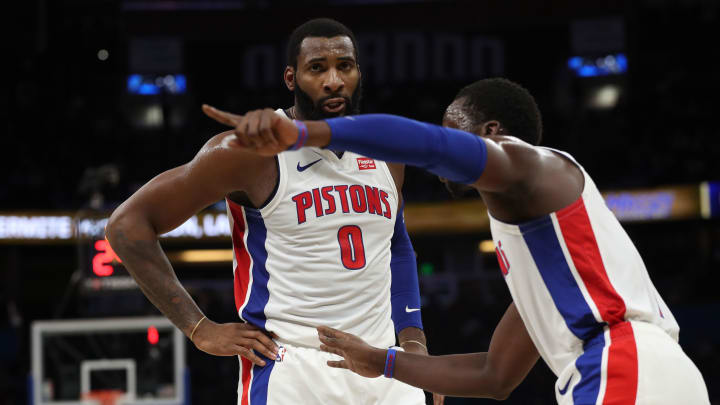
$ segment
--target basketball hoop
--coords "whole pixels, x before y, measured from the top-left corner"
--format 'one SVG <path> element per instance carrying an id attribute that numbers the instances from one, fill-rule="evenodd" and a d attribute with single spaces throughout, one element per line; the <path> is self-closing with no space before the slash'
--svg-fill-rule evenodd
<path id="1" fill-rule="evenodd" d="M 32 395 L 46 405 L 76 404 L 89 405 L 125 405 L 140 402 L 146 405 L 186 404 L 187 387 L 185 361 L 185 335 L 168 320 L 161 317 L 139 317 L 135 318 L 106 318 L 71 320 L 35 321 L 32 326 L 32 374 L 28 382 Z M 137 384 L 146 377 L 137 373 L 159 362 L 150 356 L 145 345 L 126 345 L 128 341 L 145 342 L 150 327 L 155 327 L 159 338 L 171 344 L 158 350 L 163 366 L 152 381 L 145 381 L 145 393 L 138 397 Z M 63 395 L 52 391 L 53 387 L 63 387 Z M 62 362 L 48 361 L 55 358 L 61 358 Z M 62 372 L 73 368 L 77 373 Z M 65 353 L 76 353 L 72 358 Z"/>
<path id="2" fill-rule="evenodd" d="M 93 402 L 90 403 L 94 403 L 100 405 L 116 405 L 120 404 L 120 401 L 125 398 L 125 392 L 121 390 L 107 389 L 103 390 L 92 390 L 86 394 L 82 396 L 83 400 L 88 400 Z"/>

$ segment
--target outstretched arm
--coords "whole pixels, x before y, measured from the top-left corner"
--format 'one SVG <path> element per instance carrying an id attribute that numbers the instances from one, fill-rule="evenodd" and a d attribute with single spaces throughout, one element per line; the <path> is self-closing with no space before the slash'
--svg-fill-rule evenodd
<path id="1" fill-rule="evenodd" d="M 409 384 L 426 390 L 451 396 L 476 397 L 487 397 L 497 399 L 505 399 L 519 385 L 536 362 L 539 355 L 520 317 L 514 304 L 511 304 L 493 334 L 488 352 L 439 356 L 426 356 L 400 352 L 396 352 L 394 378 Z M 344 360 L 327 362 L 330 367 L 345 368 L 367 377 L 376 377 L 383 374 L 387 350 L 371 347 L 358 337 L 326 327 L 319 327 L 318 331 L 322 344 L 321 349 L 342 356 Z"/>
<path id="2" fill-rule="evenodd" d="M 510 137 L 482 137 L 462 131 L 386 114 L 371 114 L 330 119 L 323 121 L 292 122 L 268 109 L 252 111 L 243 116 L 227 113 L 208 106 L 203 106 L 204 112 L 213 119 L 231 126 L 235 126 L 234 133 L 238 138 L 238 144 L 262 155 L 274 155 L 288 149 L 306 146 L 324 147 L 335 150 L 347 150 L 386 161 L 404 163 L 420 167 L 453 181 L 472 185 L 479 190 L 496 192 L 504 190 L 535 172 L 540 161 L 539 155 L 531 145 Z"/>

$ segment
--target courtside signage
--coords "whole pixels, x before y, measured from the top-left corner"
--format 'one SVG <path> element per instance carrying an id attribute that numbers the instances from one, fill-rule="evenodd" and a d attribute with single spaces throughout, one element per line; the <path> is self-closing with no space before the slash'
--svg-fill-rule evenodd
<path id="1" fill-rule="evenodd" d="M 700 218 L 712 218 L 720 216 L 720 182 L 705 182 L 697 185 L 673 186 L 654 189 L 603 192 L 606 204 L 621 222 L 654 221 Z M 95 217 L 79 215 L 73 212 L 0 212 L 0 243 L 21 244 L 71 243 L 79 238 L 90 240 L 103 239 L 109 213 L 95 213 Z M 441 218 L 439 225 L 443 231 L 468 231 L 467 212 L 460 206 L 468 203 L 445 202 L 429 204 L 408 204 L 406 208 L 408 229 L 411 233 L 422 232 L 429 218 Z M 208 211 L 194 216 L 174 230 L 160 236 L 167 241 L 210 241 L 229 240 L 231 236 L 227 215 L 224 211 Z M 375 160 L 360 156 L 357 161 L 359 171 L 376 169 Z M 485 219 L 471 226 L 472 230 L 489 231 L 486 216 Z M 485 208 L 480 199 L 473 203 L 472 212 Z"/>
<path id="2" fill-rule="evenodd" d="M 6 213 L 0 215 L 0 243 L 66 242 L 76 240 L 76 238 L 85 239 L 104 238 L 104 229 L 108 221 L 108 217 L 86 218 L 79 218 L 71 213 Z M 162 235 L 161 238 L 172 240 L 177 239 L 227 239 L 231 235 L 226 212 L 216 213 L 211 212 L 195 215 L 172 231 Z"/>

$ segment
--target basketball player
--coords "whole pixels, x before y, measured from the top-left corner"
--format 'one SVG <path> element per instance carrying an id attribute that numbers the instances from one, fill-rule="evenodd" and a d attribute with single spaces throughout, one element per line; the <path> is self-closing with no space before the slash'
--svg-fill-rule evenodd
<path id="1" fill-rule="evenodd" d="M 422 327 L 415 257 L 403 220 L 402 184 L 404 167 L 348 152 L 342 153 L 315 147 L 268 157 L 259 156 L 231 147 L 233 135 L 229 130 L 210 139 L 190 163 L 162 173 L 140 189 L 113 213 L 106 230 L 109 241 L 148 298 L 203 351 L 216 355 L 241 355 L 239 404 L 426 404 L 423 391 L 398 381 L 384 380 L 369 382 L 356 375 L 324 366 L 333 355 L 320 351 L 316 327 L 325 323 L 351 332 L 379 347 L 393 347 L 398 333 L 400 345 L 408 352 L 427 355 L 426 342 Z M 302 119 L 319 119 L 357 113 L 361 89 L 361 76 L 355 37 L 347 27 L 333 20 L 319 19 L 304 23 L 293 32 L 289 40 L 285 83 L 295 96 L 295 105 L 274 115 Z M 175 228 L 197 212 L 221 198 L 226 198 L 234 248 L 234 287 L 237 312 L 244 323 L 217 324 L 207 319 L 178 281 L 157 241 L 158 236 Z"/>
<path id="2" fill-rule="evenodd" d="M 327 362 L 331 367 L 348 369 L 367 377 L 387 376 L 430 391 L 456 396 L 507 398 L 541 356 L 557 376 L 556 397 L 559 404 L 709 404 L 708 394 L 700 372 L 678 345 L 678 324 L 651 282 L 641 257 L 584 169 L 567 153 L 537 146 L 541 136 L 541 116 L 533 98 L 523 87 L 504 79 L 484 79 L 463 89 L 445 112 L 442 127 L 388 115 L 368 115 L 316 121 L 294 122 L 260 110 L 240 118 L 205 106 L 206 114 L 236 123 L 234 144 L 264 155 L 305 145 L 352 151 L 388 161 L 397 161 L 422 167 L 448 180 L 468 184 L 478 191 L 487 205 L 501 269 L 514 300 L 495 329 L 488 352 L 445 356 L 421 356 L 373 347 L 354 335 L 326 327 L 317 328 L 324 349 L 345 359 Z"/>

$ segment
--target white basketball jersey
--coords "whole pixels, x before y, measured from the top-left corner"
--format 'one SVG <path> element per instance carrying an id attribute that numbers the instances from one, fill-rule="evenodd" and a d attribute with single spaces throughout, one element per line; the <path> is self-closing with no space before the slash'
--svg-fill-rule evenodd
<path id="1" fill-rule="evenodd" d="M 571 205 L 543 217 L 518 225 L 507 224 L 490 217 L 491 230 L 501 268 L 515 304 L 539 353 L 556 375 L 583 353 L 584 343 L 602 334 L 609 326 L 629 320 L 645 322 L 657 325 L 677 341 L 679 328 L 672 314 L 654 287 L 643 262 L 633 243 L 605 202 L 589 175 L 579 165 L 584 177 L 584 188 L 579 199 Z M 554 151 L 567 157 L 577 164 L 571 156 L 562 152 Z"/>
<path id="2" fill-rule="evenodd" d="M 386 163 L 348 152 L 339 157 L 331 151 L 317 148 L 304 148 L 297 151 L 287 151 L 278 155 L 279 175 L 277 191 L 270 201 L 260 209 L 247 208 L 228 200 L 228 215 L 230 219 L 234 249 L 234 285 L 236 306 L 241 319 L 278 335 L 279 339 L 299 346 L 319 347 L 316 326 L 325 325 L 358 335 L 372 345 L 386 347 L 395 344 L 394 328 L 391 318 L 390 288 L 390 249 L 398 205 L 398 193 Z"/>

